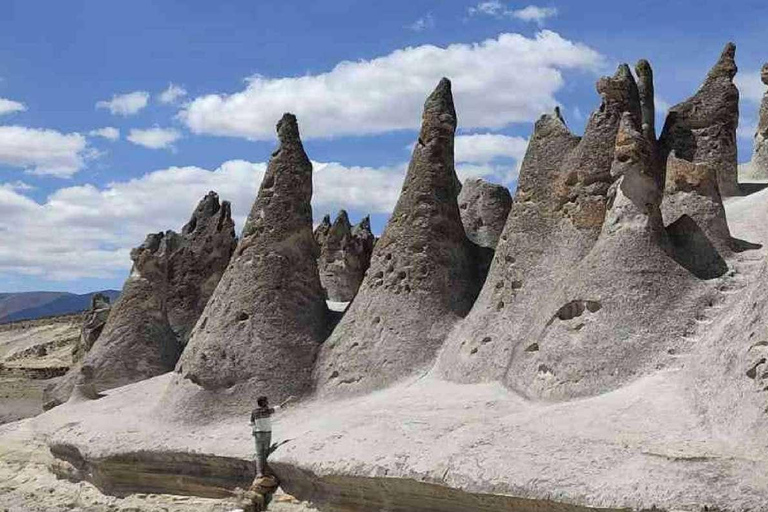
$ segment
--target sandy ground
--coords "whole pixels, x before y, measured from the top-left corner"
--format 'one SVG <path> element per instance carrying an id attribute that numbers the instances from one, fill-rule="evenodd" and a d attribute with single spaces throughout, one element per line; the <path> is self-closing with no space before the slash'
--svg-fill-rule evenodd
<path id="1" fill-rule="evenodd" d="M 42 396 L 44 388 L 54 380 L 34 380 L 23 377 L 5 376 L 0 376 L 0 425 L 21 419 L 35 416 L 43 412 L 42 405 Z"/>

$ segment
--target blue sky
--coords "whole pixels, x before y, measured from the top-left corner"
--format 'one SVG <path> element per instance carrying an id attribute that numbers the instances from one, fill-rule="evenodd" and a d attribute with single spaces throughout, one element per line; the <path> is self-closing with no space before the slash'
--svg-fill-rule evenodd
<path id="1" fill-rule="evenodd" d="M 760 66 L 768 57 L 764 37 L 768 12 L 765 2 L 579 1 L 530 4 L 526 2 L 478 2 L 422 0 L 380 2 L 330 1 L 144 1 L 121 2 L 8 0 L 0 20 L 0 288 L 2 292 L 46 289 L 82 292 L 121 285 L 130 267 L 128 252 L 147 232 L 180 228 L 196 202 L 210 187 L 232 202 L 239 227 L 256 193 L 264 164 L 275 145 L 272 129 L 282 110 L 296 111 L 310 158 L 316 163 L 315 217 L 347 207 L 354 222 L 371 211 L 375 230 L 382 230 L 398 192 L 420 116 L 420 104 L 443 73 L 453 80 L 460 125 L 456 165 L 461 176 L 479 175 L 514 188 L 516 168 L 536 116 L 559 103 L 571 128 L 580 133 L 590 112 L 599 104 L 593 85 L 600 74 L 612 73 L 618 63 L 648 58 L 654 67 L 659 111 L 692 95 L 728 40 L 736 42 L 742 100 L 740 161 L 748 160 L 762 86 L 756 78 Z M 170 84 L 186 94 L 167 95 Z"/>

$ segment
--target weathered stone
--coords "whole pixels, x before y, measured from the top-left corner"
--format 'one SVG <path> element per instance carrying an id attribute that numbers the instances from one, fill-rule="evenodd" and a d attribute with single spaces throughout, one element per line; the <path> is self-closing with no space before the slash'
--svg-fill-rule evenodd
<path id="1" fill-rule="evenodd" d="M 482 281 L 477 268 L 478 247 L 467 239 L 461 221 L 456 196 L 453 145 L 456 121 L 450 82 L 444 78 L 425 102 L 421 129 L 397 205 L 381 238 L 376 244 L 366 277 L 349 309 L 322 348 L 315 369 L 314 380 L 321 394 L 359 392 L 376 388 L 424 370 L 431 362 L 451 326 L 469 311 Z"/>
<path id="2" fill-rule="evenodd" d="M 458 197 L 458 201 L 462 222 L 468 238 L 477 245 L 489 248 L 495 248 L 505 224 L 512 203 L 512 199 L 509 190 L 501 185 L 490 183 L 480 178 L 473 178 L 465 181 Z"/>
<path id="3" fill-rule="evenodd" d="M 73 362 L 77 362 L 81 360 L 91 348 L 102 332 L 110 312 L 111 308 L 110 300 L 107 296 L 100 293 L 96 293 L 91 298 L 91 304 L 90 308 L 84 315 L 79 339 L 72 350 Z"/>
<path id="4" fill-rule="evenodd" d="M 656 139 L 655 124 L 655 98 L 653 76 L 652 68 L 647 60 L 643 59 L 636 64 L 635 70 L 638 80 L 638 87 L 641 109 L 641 119 L 642 133 L 648 141 L 655 143 Z"/>
<path id="5" fill-rule="evenodd" d="M 347 302 L 353 299 L 362 281 L 369 264 L 373 246 L 372 242 L 369 221 L 365 221 L 366 226 L 358 226 L 353 230 L 346 211 L 341 210 L 333 224 L 328 230 L 324 237 L 324 242 L 321 246 L 318 262 L 321 283 L 326 292 L 328 301 Z M 315 236 L 317 241 L 318 234 L 316 229 Z"/>
<path id="6" fill-rule="evenodd" d="M 352 229 L 352 235 L 358 242 L 361 246 L 361 254 L 363 255 L 362 266 L 367 269 L 370 265 L 370 259 L 377 239 L 371 230 L 370 221 L 370 217 L 366 216 L 356 225 Z"/>
<path id="7" fill-rule="evenodd" d="M 229 202 L 219 203 L 218 195 L 211 191 L 201 201 L 180 234 L 170 231 L 148 235 L 143 243 L 131 251 L 132 269 L 100 335 L 81 363 L 92 367 L 94 387 L 98 392 L 152 377 L 173 370 L 191 330 L 227 265 L 235 245 L 234 227 Z M 67 401 L 79 374 L 80 365 L 75 365 L 66 376 L 54 386 L 46 390 L 45 403 L 48 408 Z"/>
<path id="8" fill-rule="evenodd" d="M 710 70 L 704 82 L 694 96 L 670 109 L 660 139 L 663 159 L 674 151 L 677 157 L 696 164 L 703 163 L 709 164 L 717 176 L 720 193 L 726 197 L 739 194 L 736 135 L 739 113 L 738 109 L 739 91 L 732 81 L 738 70 L 734 60 L 735 54 L 735 45 L 728 43 L 714 67 Z"/>
<path id="9" fill-rule="evenodd" d="M 321 222 L 315 229 L 313 234 L 318 246 L 322 247 L 325 242 L 325 240 L 331 227 L 330 215 L 326 214 L 323 218 Z"/>
<path id="10" fill-rule="evenodd" d="M 210 391 L 236 387 L 230 391 L 246 400 L 255 400 L 255 395 L 266 395 L 275 402 L 305 392 L 309 387 L 312 367 L 318 347 L 325 337 L 327 309 L 317 270 L 317 247 L 312 230 L 312 165 L 303 148 L 295 116 L 286 113 L 277 125 L 280 146 L 273 154 L 233 258 L 194 329 L 176 370 L 184 378 Z"/>
<path id="11" fill-rule="evenodd" d="M 445 377 L 459 382 L 504 381 L 514 353 L 530 345 L 529 339 L 551 319 L 553 311 L 562 306 L 561 297 L 555 295 L 558 285 L 591 250 L 601 233 L 610 187 L 614 179 L 611 175 L 617 132 L 624 112 L 630 112 L 635 120 L 641 117 L 638 89 L 629 68 L 622 64 L 613 77 L 604 77 L 596 84 L 603 104 L 591 114 L 583 139 L 571 134 L 558 111 L 538 120 L 521 166 L 518 189 L 484 286 L 470 314 L 450 333 L 438 362 L 438 372 Z"/>
<path id="12" fill-rule="evenodd" d="M 689 216 L 703 231 L 713 246 L 723 254 L 727 254 L 732 250 L 733 244 L 718 186 L 718 181 L 713 164 L 705 162 L 696 163 L 677 157 L 674 151 L 667 157 L 666 170 L 666 181 L 662 208 L 665 224 L 671 225 L 684 215 Z"/>
<path id="13" fill-rule="evenodd" d="M 760 106 L 758 124 L 753 143 L 753 154 L 750 167 L 750 177 L 760 179 L 768 179 L 768 91 L 763 96 Z M 761 78 L 763 83 L 768 85 L 768 62 L 761 68 Z"/>

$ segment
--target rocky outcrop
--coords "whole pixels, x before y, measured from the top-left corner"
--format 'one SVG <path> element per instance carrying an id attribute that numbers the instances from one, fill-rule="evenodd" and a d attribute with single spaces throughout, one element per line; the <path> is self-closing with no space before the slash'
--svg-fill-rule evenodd
<path id="1" fill-rule="evenodd" d="M 220 203 L 217 193 L 211 191 L 201 201 L 180 234 L 173 231 L 148 235 L 141 245 L 130 252 L 133 266 L 119 299 L 113 307 L 100 335 L 82 362 L 93 369 L 92 381 L 95 389 L 101 391 L 141 380 L 170 371 L 174 368 L 185 344 L 189 333 L 218 282 L 232 254 L 236 241 L 230 206 L 226 201 Z M 66 401 L 79 375 L 80 365 L 75 365 L 67 376 L 46 391 L 46 409 Z"/>
<path id="2" fill-rule="evenodd" d="M 330 215 L 326 214 L 318 225 L 315 229 L 313 234 L 318 246 L 321 247 L 324 245 L 327 236 L 332 224 L 331 225 Z"/>
<path id="3" fill-rule="evenodd" d="M 534 346 L 534 341 L 525 342 L 535 330 L 550 321 L 553 312 L 562 306 L 562 298 L 554 295 L 557 284 L 566 278 L 576 264 L 591 250 L 602 230 L 612 178 L 611 173 L 617 132 L 624 112 L 630 112 L 634 119 L 641 119 L 641 113 L 638 89 L 628 67 L 622 64 L 614 76 L 601 78 L 596 85 L 603 104 L 590 116 L 584 136 L 580 138 L 570 133 L 558 110 L 538 120 L 521 166 L 518 190 L 483 288 L 470 314 L 448 337 L 438 363 L 438 373 L 450 379 L 463 382 L 503 380 L 517 345 Z"/>
<path id="4" fill-rule="evenodd" d="M 230 264 L 197 323 L 175 371 L 185 379 L 208 391 L 229 389 L 232 394 L 255 400 L 255 395 L 267 395 L 275 404 L 291 395 L 300 395 L 309 388 L 311 372 L 318 347 L 327 334 L 327 309 L 317 270 L 317 247 L 312 230 L 312 165 L 303 148 L 295 116 L 286 113 L 276 127 L 280 145 L 271 158 L 256 199 L 246 222 L 241 239 Z"/>
<path id="5" fill-rule="evenodd" d="M 472 178 L 465 181 L 458 197 L 458 201 L 462 222 L 468 238 L 477 245 L 488 248 L 494 249 L 504 227 L 512 202 L 512 198 L 508 189 L 501 185 L 490 183 L 480 178 Z"/>
<path id="6" fill-rule="evenodd" d="M 641 124 L 643 136 L 654 145 L 656 141 L 655 122 L 655 98 L 653 78 L 653 72 L 649 62 L 642 58 L 635 66 L 635 71 L 638 81 L 638 90 L 641 108 Z"/>
<path id="7" fill-rule="evenodd" d="M 660 139 L 662 154 L 664 159 L 674 151 L 677 157 L 696 164 L 709 164 L 717 177 L 720 193 L 726 197 L 739 194 L 736 135 L 739 113 L 738 109 L 739 91 L 732 81 L 737 72 L 735 61 L 735 45 L 728 42 L 718 61 L 710 71 L 704 82 L 694 96 L 670 109 Z"/>
<path id="8" fill-rule="evenodd" d="M 105 325 L 111 309 L 110 299 L 101 293 L 97 293 L 92 296 L 89 310 L 85 312 L 79 340 L 72 349 L 72 354 L 73 362 L 77 362 L 81 360 L 91 348 L 100 335 Z"/>
<path id="9" fill-rule="evenodd" d="M 477 266 L 478 247 L 467 239 L 460 219 L 454 168 L 453 143 L 457 120 L 449 80 L 443 79 L 425 102 L 421 129 L 397 205 L 382 236 L 375 246 L 366 277 L 349 309 L 322 348 L 315 370 L 314 381 L 320 393 L 354 393 L 377 388 L 425 369 L 432 361 L 450 327 L 468 312 L 482 283 Z"/>
<path id="10" fill-rule="evenodd" d="M 318 262 L 318 267 L 321 284 L 326 293 L 328 301 L 347 302 L 353 299 L 361 283 L 369 265 L 375 239 L 370 229 L 370 223 L 367 217 L 357 226 L 353 229 L 345 210 L 341 210 L 331 227 L 323 234 L 321 230 L 325 225 L 325 217 L 323 222 L 315 231 L 315 240 L 322 240 Z"/>
<path id="11" fill-rule="evenodd" d="M 759 117 L 757 130 L 754 137 L 753 154 L 751 162 L 750 176 L 759 179 L 764 179 L 768 178 L 768 91 L 763 96 L 759 112 Z M 764 85 L 768 85 L 768 62 L 761 68 L 761 79 Z"/>

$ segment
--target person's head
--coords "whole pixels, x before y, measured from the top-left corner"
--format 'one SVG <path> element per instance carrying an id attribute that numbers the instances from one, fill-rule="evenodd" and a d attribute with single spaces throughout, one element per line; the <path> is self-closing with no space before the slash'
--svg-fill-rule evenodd
<path id="1" fill-rule="evenodd" d="M 265 408 L 263 407 L 268 407 L 268 400 L 266 396 L 261 396 L 257 398 L 257 405 L 260 407 Z"/>

